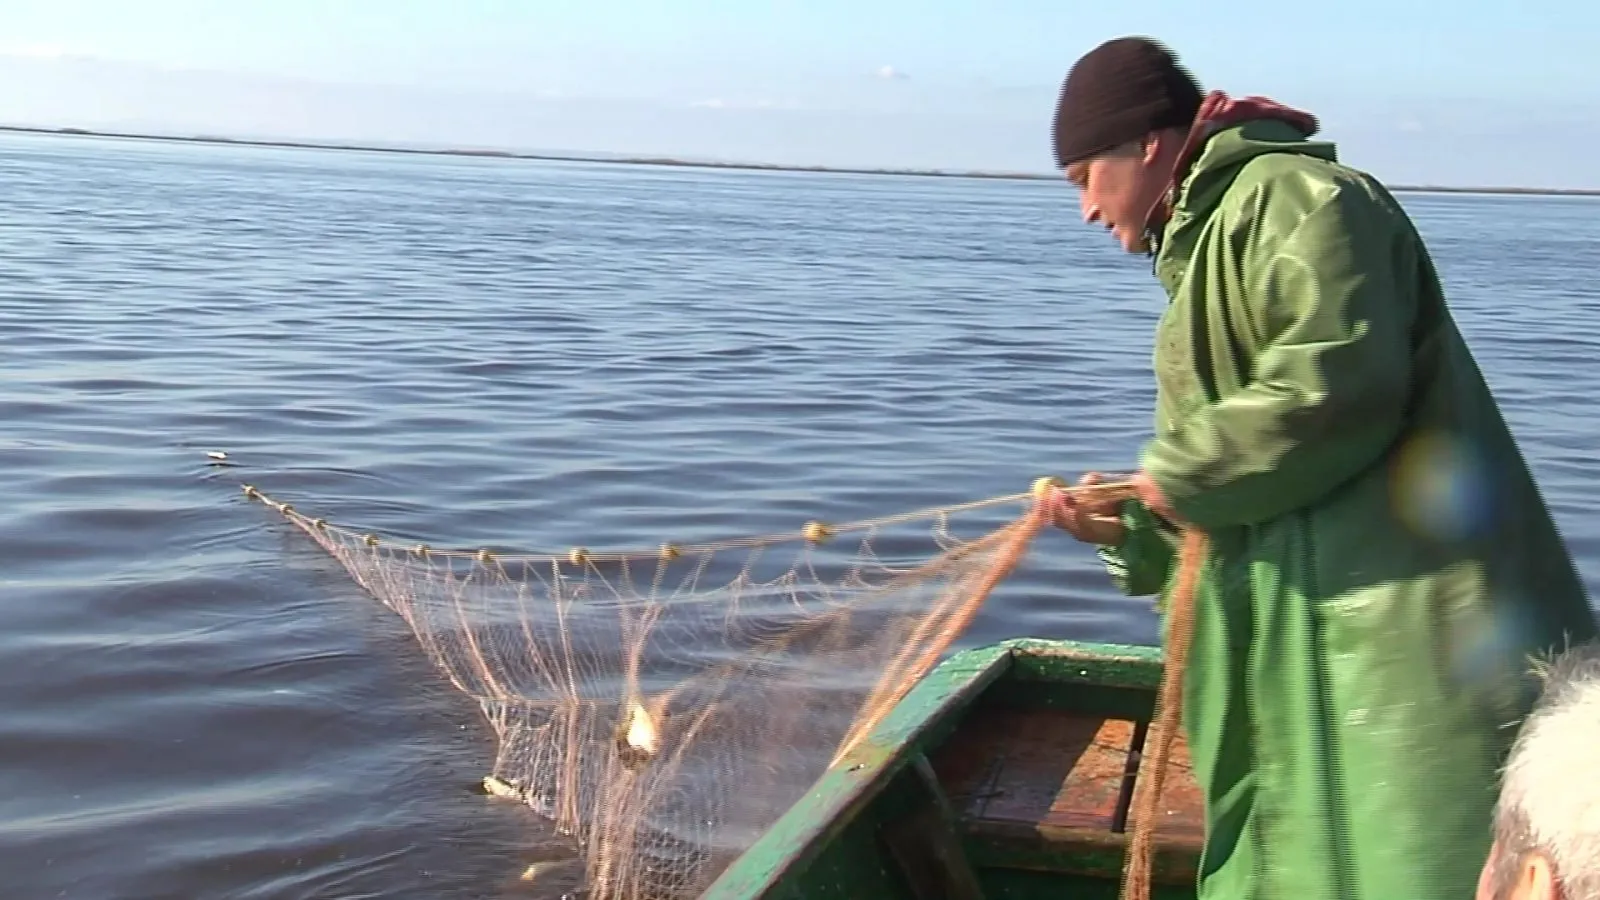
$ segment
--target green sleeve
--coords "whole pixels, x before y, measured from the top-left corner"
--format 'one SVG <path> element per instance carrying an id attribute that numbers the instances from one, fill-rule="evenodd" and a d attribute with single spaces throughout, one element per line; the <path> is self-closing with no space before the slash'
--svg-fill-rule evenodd
<path id="1" fill-rule="evenodd" d="M 1112 580 L 1123 593 L 1132 596 L 1156 595 L 1164 589 L 1173 567 L 1175 538 L 1170 526 L 1154 515 L 1142 503 L 1127 500 L 1121 507 L 1120 517 L 1125 531 L 1120 544 L 1099 546 L 1097 553 Z"/>
<path id="2" fill-rule="evenodd" d="M 1373 200 L 1344 189 L 1310 207 L 1283 240 L 1244 253 L 1260 253 L 1261 262 L 1246 261 L 1230 315 L 1261 323 L 1267 339 L 1243 388 L 1195 412 L 1146 446 L 1141 462 L 1180 519 L 1207 528 L 1262 522 L 1310 504 L 1378 460 L 1400 431 L 1410 392 L 1410 327 L 1415 308 L 1411 248 L 1396 245 L 1399 233 Z"/>

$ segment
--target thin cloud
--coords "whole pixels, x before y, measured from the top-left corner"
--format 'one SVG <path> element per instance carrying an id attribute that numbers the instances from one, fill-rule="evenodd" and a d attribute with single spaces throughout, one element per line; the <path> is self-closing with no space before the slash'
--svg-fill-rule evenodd
<path id="1" fill-rule="evenodd" d="M 85 59 L 91 58 L 92 54 L 78 49 L 56 44 L 0 44 L 0 56 L 16 57 L 40 60 Z"/>
<path id="2" fill-rule="evenodd" d="M 796 109 L 795 103 L 767 98 L 759 98 L 752 100 L 730 100 L 723 98 L 711 98 L 692 102 L 688 105 L 694 108 L 726 110 L 751 109 Z"/>
<path id="3" fill-rule="evenodd" d="M 886 64 L 880 67 L 876 73 L 877 77 L 884 80 L 903 80 L 909 78 L 908 74 L 891 65 Z"/>

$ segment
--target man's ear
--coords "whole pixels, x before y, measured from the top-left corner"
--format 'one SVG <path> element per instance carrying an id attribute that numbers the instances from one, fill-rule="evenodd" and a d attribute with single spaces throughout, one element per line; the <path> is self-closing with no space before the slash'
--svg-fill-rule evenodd
<path id="1" fill-rule="evenodd" d="M 1143 163 L 1147 166 L 1154 165 L 1163 152 L 1170 149 L 1174 154 L 1179 150 L 1188 137 L 1188 132 L 1180 129 L 1168 128 L 1146 134 L 1141 142 L 1142 155 Z"/>
<path id="2" fill-rule="evenodd" d="M 1142 161 L 1145 166 L 1152 166 L 1161 153 L 1164 137 L 1164 132 L 1152 132 L 1145 135 L 1141 141 Z"/>
<path id="3" fill-rule="evenodd" d="M 1495 900 L 1562 900 L 1554 867 L 1549 858 L 1539 851 L 1533 851 L 1525 854 L 1516 865 L 1515 875 L 1508 894 Z"/>

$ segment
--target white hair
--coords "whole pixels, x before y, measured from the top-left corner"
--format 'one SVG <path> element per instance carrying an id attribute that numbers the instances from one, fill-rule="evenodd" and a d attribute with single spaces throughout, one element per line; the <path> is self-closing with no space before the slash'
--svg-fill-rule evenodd
<path id="1" fill-rule="evenodd" d="M 1565 900 L 1600 900 L 1600 779 L 1592 772 L 1600 744 L 1600 645 L 1589 644 L 1570 649 L 1539 669 L 1544 681 L 1544 693 L 1521 727 L 1506 764 L 1494 820 L 1497 854 L 1495 880 L 1502 886 L 1508 885 L 1528 852 L 1539 852 L 1549 860 L 1563 889 Z"/>

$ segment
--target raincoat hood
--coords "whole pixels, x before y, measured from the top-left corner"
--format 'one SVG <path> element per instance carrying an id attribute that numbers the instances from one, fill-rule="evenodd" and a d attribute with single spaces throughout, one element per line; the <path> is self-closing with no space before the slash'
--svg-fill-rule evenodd
<path id="1" fill-rule="evenodd" d="M 1147 233 L 1154 273 L 1170 292 L 1185 276 L 1199 235 L 1218 208 L 1228 204 L 1224 199 L 1248 165 L 1264 157 L 1294 155 L 1334 163 L 1338 162 L 1334 143 L 1308 140 L 1318 131 L 1319 123 L 1313 115 L 1262 97 L 1232 98 L 1219 90 L 1206 96 L 1180 153 L 1168 188 L 1150 218 L 1151 224 Z"/>
<path id="2" fill-rule="evenodd" d="M 1175 166 L 1173 177 L 1152 225 L 1159 232 L 1165 225 L 1169 233 L 1176 221 L 1202 217 L 1215 206 L 1241 166 L 1255 157 L 1271 153 L 1299 153 L 1337 161 L 1336 147 L 1330 142 L 1308 140 L 1319 132 L 1320 123 L 1314 115 L 1261 96 L 1234 98 L 1222 91 L 1213 91 L 1204 99 Z"/>

